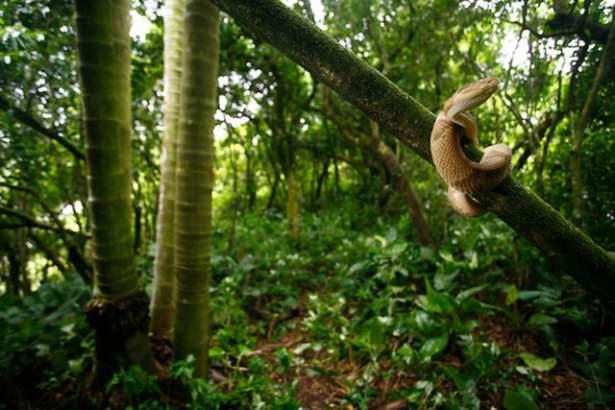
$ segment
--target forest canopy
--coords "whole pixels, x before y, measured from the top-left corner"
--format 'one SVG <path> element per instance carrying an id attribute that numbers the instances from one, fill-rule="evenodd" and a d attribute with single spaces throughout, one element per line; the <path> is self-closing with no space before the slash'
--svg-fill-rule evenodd
<path id="1" fill-rule="evenodd" d="M 615 268 L 615 3 L 607 0 L 566 1 L 240 0 L 0 0 L 0 383 L 0 408 L 173 408 L 526 409 L 609 408 L 615 406 L 615 297 L 611 289 Z"/>

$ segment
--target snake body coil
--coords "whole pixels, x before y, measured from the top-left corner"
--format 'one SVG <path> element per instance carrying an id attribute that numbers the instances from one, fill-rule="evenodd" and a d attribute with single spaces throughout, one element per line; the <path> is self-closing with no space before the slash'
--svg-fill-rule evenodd
<path id="1" fill-rule="evenodd" d="M 471 161 L 464 153 L 462 149 L 463 138 L 478 146 L 477 123 L 467 111 L 482 104 L 497 90 L 497 80 L 493 78 L 487 78 L 460 88 L 446 103 L 442 112 L 438 115 L 431 134 L 431 151 L 434 163 L 438 172 L 448 186 L 448 197 L 452 207 L 461 214 L 467 216 L 479 216 L 485 212 L 477 201 L 470 197 L 470 193 L 489 191 L 501 183 L 510 171 L 512 153 L 509 147 L 503 144 L 498 144 L 487 147 L 480 162 Z"/>

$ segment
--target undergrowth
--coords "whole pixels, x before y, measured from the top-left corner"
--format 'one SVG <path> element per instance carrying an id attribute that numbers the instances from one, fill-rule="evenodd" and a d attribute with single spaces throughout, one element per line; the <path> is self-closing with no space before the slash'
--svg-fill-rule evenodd
<path id="1" fill-rule="evenodd" d="M 373 214 L 333 211 L 304 217 L 300 242 L 289 239 L 285 218 L 275 212 L 267 215 L 248 214 L 218 226 L 215 235 L 214 278 L 212 291 L 213 333 L 209 381 L 193 377 L 191 359 L 172 364 L 168 380 L 161 381 L 137 368 L 126 369 L 112 377 L 103 398 L 87 391 L 87 376 L 92 369 L 93 337 L 84 320 L 82 308 L 89 294 L 78 278 L 43 285 L 35 294 L 19 299 L 6 294 L 0 298 L 0 379 L 4 388 L 0 395 L 0 408 L 12 409 L 14 403 L 28 403 L 33 408 L 90 408 L 170 409 L 184 407 L 198 409 L 230 408 L 283 409 L 314 408 L 365 409 L 397 404 L 410 408 L 480 409 L 492 406 L 509 410 L 543 408 L 607 408 L 615 405 L 615 340 L 604 325 L 599 306 L 558 269 L 545 263 L 536 252 L 503 224 L 491 218 L 468 221 L 455 218 L 440 249 L 421 248 L 412 240 L 409 220 L 404 217 L 392 221 Z M 138 268 L 150 272 L 151 257 L 142 257 Z"/>

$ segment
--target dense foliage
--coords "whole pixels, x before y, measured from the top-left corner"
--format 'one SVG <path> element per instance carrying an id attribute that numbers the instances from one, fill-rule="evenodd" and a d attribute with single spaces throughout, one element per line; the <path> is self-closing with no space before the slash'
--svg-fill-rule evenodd
<path id="1" fill-rule="evenodd" d="M 92 288 L 91 222 L 88 213 L 73 4 L 71 0 L 0 0 L 0 379 L 0 408 L 274 408 L 341 408 L 554 409 L 615 407 L 615 334 L 610 309 L 577 284 L 556 261 L 543 254 L 491 214 L 472 220 L 455 215 L 447 204 L 445 187 L 431 167 L 301 68 L 223 15 L 221 21 L 215 173 L 211 304 L 212 332 L 208 381 L 194 376 L 194 359 L 173 361 L 173 346 L 166 340 L 152 339 L 153 350 L 163 374 L 150 374 L 138 367 L 124 368 L 101 389 L 91 387 L 96 340 L 82 313 Z M 435 113 L 458 86 L 489 74 L 499 78 L 501 91 L 478 111 L 481 145 L 504 142 L 514 149 L 513 174 L 608 250 L 615 250 L 615 154 L 614 55 L 607 52 L 615 23 L 611 1 L 511 1 L 476 2 L 376 0 L 290 1 L 286 2 Z M 159 196 L 163 84 L 163 1 L 133 1 L 132 64 L 132 200 L 135 267 L 151 297 Z"/>

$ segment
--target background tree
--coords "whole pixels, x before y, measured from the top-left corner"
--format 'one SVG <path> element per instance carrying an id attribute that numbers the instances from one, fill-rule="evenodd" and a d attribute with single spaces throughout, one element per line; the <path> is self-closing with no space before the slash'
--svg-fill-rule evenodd
<path id="1" fill-rule="evenodd" d="M 186 0 L 185 34 L 177 147 L 174 258 L 177 289 L 175 328 L 175 344 L 177 357 L 184 358 L 191 354 L 196 358 L 196 374 L 203 377 L 207 375 L 210 331 L 209 293 L 211 270 L 212 230 L 213 144 L 214 113 L 217 107 L 217 87 L 219 44 L 219 10 L 207 0 Z"/>
<path id="2" fill-rule="evenodd" d="M 164 90 L 165 94 L 163 148 L 161 164 L 160 195 L 157 223 L 157 236 L 156 259 L 154 270 L 154 286 L 152 298 L 151 311 L 152 318 L 150 328 L 154 334 L 172 340 L 175 311 L 175 298 L 176 286 L 174 256 L 174 237 L 176 182 L 176 154 L 177 134 L 180 111 L 181 79 L 183 60 L 185 4 L 183 0 L 171 0 L 166 3 L 164 50 Z"/>

